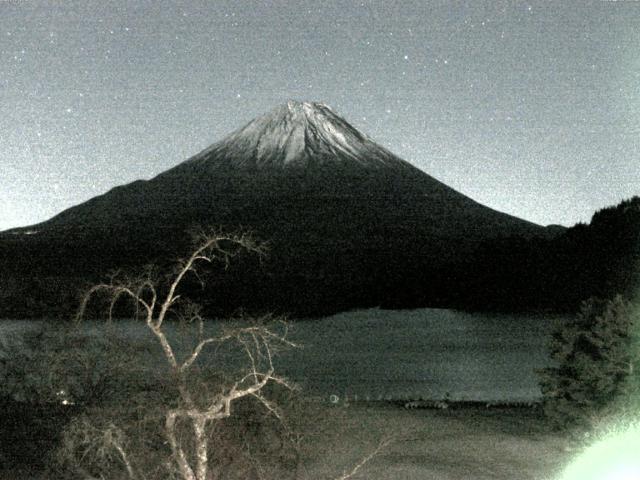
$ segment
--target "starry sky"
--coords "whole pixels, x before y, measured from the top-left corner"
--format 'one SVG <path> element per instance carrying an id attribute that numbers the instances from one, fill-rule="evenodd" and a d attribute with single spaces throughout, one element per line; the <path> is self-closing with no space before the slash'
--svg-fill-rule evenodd
<path id="1" fill-rule="evenodd" d="M 115 186 L 141 178 L 148 179 L 182 161 L 288 99 L 324 102 L 374 140 L 433 176 L 485 205 L 540 224 L 571 224 L 589 220 L 594 211 L 640 193 L 640 0 L 527 2 L 481 1 L 293 1 L 41 0 L 0 0 L 0 230 L 36 223 Z"/>

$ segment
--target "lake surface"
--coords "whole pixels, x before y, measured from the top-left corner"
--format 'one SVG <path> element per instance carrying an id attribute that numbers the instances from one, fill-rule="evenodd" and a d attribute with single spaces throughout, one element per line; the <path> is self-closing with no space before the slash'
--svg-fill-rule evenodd
<path id="1" fill-rule="evenodd" d="M 395 311 L 371 309 L 344 313 L 321 319 L 296 322 L 291 325 L 289 337 L 303 347 L 279 353 L 274 362 L 279 373 L 300 384 L 305 393 L 327 399 L 332 395 L 345 399 L 398 399 L 402 400 L 439 399 L 486 401 L 534 401 L 541 398 L 535 370 L 549 365 L 546 343 L 553 326 L 563 318 L 556 316 L 496 315 L 472 314 L 449 310 L 425 309 Z M 0 320 L 0 352 L 8 342 L 15 342 L 26 328 L 38 328 L 38 322 Z M 137 340 L 151 337 L 143 325 L 127 321 L 117 325 L 122 335 Z"/>

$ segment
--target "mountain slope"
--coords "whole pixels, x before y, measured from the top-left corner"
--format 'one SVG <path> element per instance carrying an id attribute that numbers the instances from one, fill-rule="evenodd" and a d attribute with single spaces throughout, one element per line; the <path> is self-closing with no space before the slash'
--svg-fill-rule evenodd
<path id="1" fill-rule="evenodd" d="M 544 231 L 539 226 L 485 207 L 436 180 L 367 138 L 323 104 L 290 101 L 255 120 L 186 161 L 148 181 L 138 181 L 114 189 L 81 205 L 67 210 L 34 228 L 47 229 L 62 225 L 86 226 L 92 224 L 112 227 L 109 222 L 117 223 L 129 218 L 142 218 L 150 215 L 181 224 L 186 217 L 191 221 L 200 220 L 200 216 L 220 215 L 225 210 L 214 207 L 235 203 L 247 203 L 250 198 L 256 208 L 263 208 L 262 199 L 284 198 L 309 200 L 321 197 L 329 203 L 347 203 L 355 199 L 373 202 L 377 207 L 390 209 L 407 208 L 405 212 L 395 212 L 395 216 L 414 215 L 430 223 L 438 222 L 437 229 L 444 231 L 455 225 L 458 235 L 534 234 Z"/>
<path id="2" fill-rule="evenodd" d="M 464 275 L 462 267 L 469 262 L 478 244 L 499 236 L 541 237 L 547 235 L 545 228 L 484 207 L 380 147 L 323 104 L 289 102 L 254 120 L 214 145 L 149 181 L 138 181 L 116 188 L 28 229 L 16 229 L 0 236 L 0 249 L 9 259 L 7 273 L 15 277 L 29 270 L 34 276 L 64 279 L 95 278 L 109 269 L 171 258 L 186 249 L 185 231 L 194 225 L 217 225 L 225 229 L 250 228 L 273 246 L 266 265 L 258 272 L 239 269 L 216 288 L 225 296 L 215 304 L 221 308 L 243 305 L 255 308 L 310 314 L 368 305 L 391 304 L 409 305 L 420 304 L 445 305 L 452 302 L 451 291 Z M 30 258 L 28 267 L 19 257 Z"/>

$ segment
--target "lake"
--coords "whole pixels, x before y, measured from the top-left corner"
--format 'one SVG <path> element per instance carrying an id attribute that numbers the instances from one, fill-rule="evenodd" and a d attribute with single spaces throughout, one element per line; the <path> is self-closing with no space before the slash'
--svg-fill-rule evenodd
<path id="1" fill-rule="evenodd" d="M 370 309 L 343 313 L 316 320 L 299 321 L 291 325 L 290 338 L 304 347 L 281 352 L 275 360 L 276 371 L 298 383 L 307 394 L 327 399 L 334 394 L 341 400 L 370 399 L 416 400 L 421 399 L 436 400 L 443 399 L 491 402 L 520 401 L 536 401 L 541 397 L 535 370 L 549 365 L 546 343 L 553 326 L 563 318 L 556 316 L 474 314 L 442 309 L 390 310 Z M 0 350 L 9 342 L 16 341 L 26 328 L 38 328 L 39 322 L 0 320 Z M 143 325 L 127 321 L 119 324 L 117 329 L 127 338 L 151 338 Z"/>

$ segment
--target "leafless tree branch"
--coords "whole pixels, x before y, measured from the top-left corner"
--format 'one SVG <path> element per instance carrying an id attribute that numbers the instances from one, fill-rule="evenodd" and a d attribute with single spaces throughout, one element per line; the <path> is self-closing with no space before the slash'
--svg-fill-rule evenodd
<path id="1" fill-rule="evenodd" d="M 204 321 L 199 307 L 181 296 L 179 290 L 186 276 L 192 274 L 202 284 L 199 266 L 217 264 L 226 269 L 234 258 L 242 252 L 255 253 L 260 259 L 266 252 L 266 245 L 257 241 L 248 233 L 226 234 L 213 230 L 201 230 L 196 235 L 193 250 L 189 256 L 177 262 L 172 273 L 162 282 L 152 268 L 148 268 L 138 277 L 126 277 L 120 272 L 113 273 L 106 282 L 91 287 L 83 297 L 76 319 L 80 321 L 85 315 L 90 300 L 94 295 L 105 294 L 109 297 L 108 319 L 113 319 L 116 305 L 120 298 L 129 298 L 136 307 L 136 318 L 142 319 L 161 347 L 177 390 L 176 404 L 162 412 L 164 436 L 171 454 L 169 470 L 182 480 L 210 480 L 219 477 L 211 465 L 211 434 L 217 421 L 231 416 L 235 401 L 247 397 L 255 398 L 272 416 L 279 420 L 291 437 L 296 437 L 286 424 L 283 414 L 276 403 L 266 397 L 263 390 L 269 383 L 278 384 L 290 390 L 296 386 L 276 374 L 272 356 L 281 348 L 300 347 L 288 338 L 288 324 L 283 320 L 269 315 L 256 319 L 254 324 L 226 327 L 218 334 L 205 336 Z M 238 347 L 246 359 L 245 368 L 237 374 L 236 380 L 219 386 L 215 394 L 204 394 L 189 381 L 199 370 L 194 366 L 205 353 L 216 355 L 224 344 Z M 142 480 L 128 454 L 125 438 L 115 425 L 111 425 L 99 435 L 95 430 L 92 435 L 100 437 L 100 441 L 89 438 L 84 442 L 85 453 L 92 449 L 102 449 L 101 454 L 106 455 L 106 449 L 111 449 L 124 467 L 130 480 Z M 197 327 L 197 339 L 187 351 L 179 355 L 164 325 L 170 316 Z M 346 480 L 351 478 L 387 445 L 386 441 L 335 480 Z M 264 476 L 264 472 L 258 469 L 258 474 Z"/>
<path id="2" fill-rule="evenodd" d="M 211 264 L 217 262 L 226 268 L 232 259 L 244 250 L 261 256 L 266 253 L 266 246 L 246 233 L 224 234 L 214 231 L 202 231 L 197 236 L 197 241 L 191 255 L 177 263 L 173 275 L 169 277 L 163 296 L 159 298 L 159 284 L 148 269 L 140 278 L 127 278 L 117 272 L 111 276 L 108 283 L 102 283 L 91 287 L 83 297 L 77 316 L 78 321 L 84 317 L 89 300 L 96 294 L 105 293 L 110 297 L 108 313 L 109 319 L 113 317 L 115 305 L 121 297 L 128 297 L 145 313 L 144 318 L 146 324 L 159 343 L 177 383 L 181 406 L 167 410 L 165 417 L 165 433 L 179 476 L 185 480 L 208 480 L 209 458 L 207 428 L 212 421 L 231 416 L 233 401 L 252 395 L 276 415 L 276 408 L 259 392 L 271 381 L 287 386 L 285 380 L 275 377 L 270 344 L 295 345 L 282 335 L 262 325 L 256 325 L 228 330 L 217 336 L 204 337 L 203 320 L 198 309 L 187 302 L 183 302 L 183 308 L 175 313 L 189 322 L 195 321 L 198 325 L 199 340 L 183 360 L 178 360 L 175 350 L 163 328 L 169 312 L 173 311 L 181 297 L 178 290 L 186 275 L 192 272 L 201 283 L 197 265 L 201 263 Z M 197 405 L 194 394 L 190 391 L 187 376 L 188 372 L 208 345 L 219 344 L 230 341 L 237 341 L 245 352 L 250 364 L 250 373 L 217 395 L 204 408 Z M 192 464 L 177 435 L 177 425 L 185 421 L 191 425 L 195 447 L 195 464 Z M 122 443 L 111 442 L 110 447 L 117 451 L 132 480 L 135 476 Z"/>

